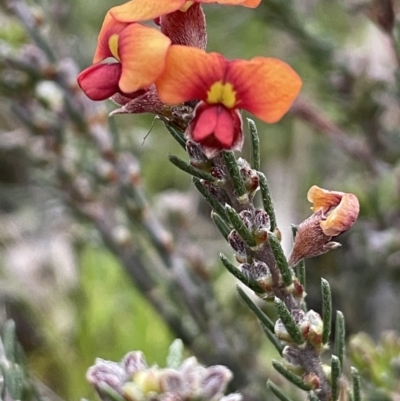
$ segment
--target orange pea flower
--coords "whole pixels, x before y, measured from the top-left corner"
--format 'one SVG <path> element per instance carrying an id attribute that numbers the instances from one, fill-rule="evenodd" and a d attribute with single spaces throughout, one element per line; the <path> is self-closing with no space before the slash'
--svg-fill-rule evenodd
<path id="1" fill-rule="evenodd" d="M 228 61 L 221 55 L 217 53 L 207 53 L 199 49 L 185 46 L 172 45 L 167 56 L 165 69 L 161 76 L 155 81 L 160 100 L 167 104 L 178 104 L 192 100 L 200 100 L 194 112 L 194 117 L 189 126 L 187 132 L 188 137 L 201 145 L 207 157 L 213 157 L 220 151 L 224 149 L 240 149 L 243 143 L 242 124 L 239 109 L 245 109 L 264 121 L 271 123 L 278 121 L 287 112 L 298 93 L 301 87 L 301 80 L 291 67 L 282 61 L 272 58 L 256 57 L 249 61 L 243 60 Z"/>
<path id="2" fill-rule="evenodd" d="M 168 49 L 171 43 L 170 39 L 157 30 L 152 28 L 135 23 L 128 23 L 115 20 L 110 13 L 107 13 L 100 32 L 92 66 L 81 72 L 78 77 L 78 83 L 89 98 L 93 100 L 104 100 L 117 93 L 133 98 L 140 94 L 151 85 L 162 72 L 165 66 L 165 60 Z M 108 58 L 113 58 L 115 62 L 107 63 L 101 63 Z"/>
<path id="3" fill-rule="evenodd" d="M 134 22 L 155 19 L 161 16 L 180 10 L 185 11 L 191 7 L 195 3 L 201 3 L 205 4 L 214 3 L 232 5 L 240 5 L 252 8 L 256 7 L 260 4 L 261 0 L 195 0 L 191 1 L 185 0 L 132 0 L 120 6 L 113 7 L 110 11 L 113 17 L 118 20 L 124 22 Z"/>
<path id="4" fill-rule="evenodd" d="M 307 199 L 314 204 L 313 205 L 312 210 L 315 212 L 322 211 L 322 218 L 320 224 L 323 232 L 326 236 L 333 237 L 338 235 L 348 230 L 354 223 L 358 217 L 359 209 L 359 203 L 357 197 L 353 194 L 326 190 L 314 185 L 308 190 Z"/>
<path id="5" fill-rule="evenodd" d="M 354 194 L 335 191 L 329 191 L 314 185 L 308 190 L 307 199 L 314 204 L 311 208 L 314 212 L 310 217 L 302 222 L 299 226 L 292 252 L 289 261 L 291 266 L 296 265 L 301 259 L 314 257 L 336 248 L 341 244 L 331 241 L 332 238 L 337 236 L 346 231 L 355 223 L 359 213 L 359 202 L 357 198 Z"/>

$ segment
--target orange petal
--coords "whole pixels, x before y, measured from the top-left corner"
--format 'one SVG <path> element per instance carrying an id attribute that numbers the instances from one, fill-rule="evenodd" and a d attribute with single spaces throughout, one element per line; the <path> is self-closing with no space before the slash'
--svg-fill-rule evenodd
<path id="1" fill-rule="evenodd" d="M 223 56 L 217 53 L 207 53 L 199 49 L 191 47 L 176 45 L 172 45 L 168 51 L 166 67 L 162 75 L 157 79 L 156 84 L 159 97 L 164 103 L 171 104 L 178 104 L 185 101 L 197 99 L 198 100 L 205 100 L 207 96 L 207 92 L 212 85 L 214 83 L 222 80 L 225 74 L 227 63 Z"/>
<path id="2" fill-rule="evenodd" d="M 118 43 L 118 50 L 122 66 L 122 71 L 119 86 L 122 92 L 130 93 L 147 87 L 154 83 L 165 68 L 165 61 L 168 49 L 170 45 L 170 39 L 157 30 L 149 27 L 134 23 L 129 25 L 121 32 Z"/>
<path id="3" fill-rule="evenodd" d="M 357 219 L 359 211 L 359 203 L 357 197 L 353 194 L 326 190 L 314 185 L 308 190 L 307 199 L 314 204 L 312 208 L 314 212 L 323 211 L 321 223 L 320 224 L 324 234 L 329 237 L 337 236 L 351 227 Z"/>
<path id="4" fill-rule="evenodd" d="M 112 16 L 119 21 L 124 22 L 135 22 L 153 19 L 180 9 L 186 2 L 186 0 L 132 0 L 122 5 L 114 7 L 110 10 Z"/>
<path id="5" fill-rule="evenodd" d="M 253 8 L 257 7 L 260 4 L 261 0 L 200 0 L 201 3 L 209 4 L 214 3 L 222 4 L 227 5 L 240 5 Z"/>
<path id="6" fill-rule="evenodd" d="M 353 225 L 357 218 L 359 213 L 359 203 L 357 197 L 353 194 L 344 194 L 338 206 L 331 212 L 326 220 L 321 220 L 320 225 L 324 234 L 327 236 L 336 236 L 346 231 Z"/>
<path id="7" fill-rule="evenodd" d="M 93 61 L 94 64 L 99 62 L 109 57 L 115 57 L 112 53 L 109 45 L 109 41 L 112 35 L 119 35 L 121 31 L 129 25 L 128 23 L 124 23 L 116 21 L 111 15 L 109 11 L 106 15 L 98 37 L 98 42 Z"/>
<path id="8" fill-rule="evenodd" d="M 300 90 L 302 83 L 297 73 L 286 63 L 278 59 L 270 58 L 256 57 L 249 61 L 241 60 L 231 61 L 225 81 L 231 82 L 234 86 L 237 93 L 237 107 L 245 109 L 266 122 L 271 123 L 278 121 L 287 112 Z"/>
<path id="9" fill-rule="evenodd" d="M 332 207 L 338 206 L 341 200 L 345 193 L 341 192 L 333 191 L 326 190 L 314 185 L 309 190 L 307 194 L 307 200 L 314 205 L 310 208 L 315 212 L 321 210 L 326 211 Z"/>
<path id="10" fill-rule="evenodd" d="M 261 2 L 261 0 L 247 0 L 245 1 L 240 5 L 245 6 L 251 8 L 256 8 Z"/>

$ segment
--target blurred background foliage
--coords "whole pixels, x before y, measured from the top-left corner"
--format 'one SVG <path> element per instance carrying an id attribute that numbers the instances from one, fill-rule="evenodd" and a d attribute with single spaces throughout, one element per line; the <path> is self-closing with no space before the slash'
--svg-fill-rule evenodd
<path id="1" fill-rule="evenodd" d="M 205 6 L 208 28 L 208 50 L 221 52 L 229 58 L 263 56 L 279 57 L 294 67 L 304 81 L 302 94 L 291 113 L 279 123 L 271 126 L 258 122 L 262 151 L 262 170 L 269 179 L 286 252 L 291 250 L 290 224 L 297 224 L 310 214 L 306 194 L 313 183 L 328 189 L 355 193 L 362 203 L 359 223 L 340 239 L 343 248 L 307 262 L 308 302 L 315 311 L 320 309 L 319 283 L 321 275 L 331 282 L 335 306 L 344 312 L 350 336 L 365 330 L 376 342 L 384 330 L 400 329 L 400 298 L 398 289 L 400 276 L 400 165 L 400 99 L 398 23 L 394 21 L 400 7 L 396 0 L 349 1 L 327 0 L 264 0 L 257 10 L 234 7 Z M 96 229 L 71 211 L 64 201 L 62 190 L 54 184 L 54 172 L 44 160 L 42 165 L 32 161 L 32 153 L 42 152 L 34 138 L 28 139 L 17 110 L 30 97 L 36 97 L 41 104 L 57 102 L 57 93 L 46 80 L 32 81 L 5 60 L 28 46 L 31 40 L 19 19 L 7 9 L 7 0 L 0 7 L 0 280 L 1 317 L 15 319 L 18 336 L 26 352 L 32 373 L 64 399 L 93 398 L 93 393 L 85 381 L 85 373 L 96 357 L 118 360 L 131 349 L 143 349 L 149 362 L 163 365 L 168 347 L 174 336 L 158 314 L 131 282 L 120 262 L 109 250 Z M 236 298 L 234 281 L 217 262 L 218 252 L 229 249 L 209 220 L 209 209 L 194 191 L 190 179 L 167 161 L 167 154 L 184 154 L 159 121 L 148 115 L 113 116 L 110 123 L 118 133 L 118 147 L 128 150 L 139 160 L 143 189 L 155 213 L 173 235 L 177 248 L 191 254 L 193 265 L 204 270 L 226 312 L 242 323 L 264 362 L 271 358 L 270 347 L 258 332 L 258 325 Z M 68 0 L 26 0 L 57 57 L 74 60 L 81 70 L 90 65 L 99 29 L 106 11 L 120 1 Z M 75 131 L 73 142 L 83 161 L 82 171 L 96 177 L 98 154 L 81 133 Z M 399 354 L 394 353 L 374 376 L 378 377 Z M 362 371 L 369 364 L 356 358 L 357 367 Z M 44 115 L 42 123 L 46 125 L 55 115 Z M 110 111 L 116 107 L 108 101 L 104 106 Z M 399 375 L 391 372 L 395 383 Z"/>

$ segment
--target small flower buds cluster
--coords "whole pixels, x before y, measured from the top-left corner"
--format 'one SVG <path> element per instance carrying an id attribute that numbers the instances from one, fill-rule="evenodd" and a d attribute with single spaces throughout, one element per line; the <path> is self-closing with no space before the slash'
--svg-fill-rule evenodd
<path id="1" fill-rule="evenodd" d="M 262 295 L 263 298 L 269 297 L 273 298 L 273 278 L 271 273 L 268 267 L 264 262 L 258 261 L 254 261 L 250 264 L 246 263 L 241 264 L 239 267 L 244 274 L 248 275 L 251 280 L 255 281 L 264 292 Z"/>
<path id="2" fill-rule="evenodd" d="M 323 346 L 322 338 L 323 330 L 323 323 L 321 318 L 319 314 L 312 310 L 305 312 L 301 310 L 294 310 L 292 315 L 295 322 L 299 329 L 301 334 L 305 341 L 317 349 L 321 349 Z M 289 344 L 293 344 L 294 342 L 290 334 L 281 319 L 278 319 L 275 324 L 275 333 L 278 338 L 283 341 Z"/>
<path id="3" fill-rule="evenodd" d="M 307 199 L 314 204 L 311 209 L 315 212 L 299 225 L 292 252 L 289 261 L 290 266 L 295 266 L 300 260 L 320 255 L 330 250 L 337 248 L 340 244 L 331 241 L 332 238 L 337 236 L 346 231 L 352 226 L 358 217 L 359 209 L 359 203 L 357 198 L 354 194 L 325 190 L 313 185 L 308 192 Z"/>
<path id="4" fill-rule="evenodd" d="M 274 331 L 277 338 L 284 342 L 288 344 L 293 344 L 295 343 L 293 339 L 285 325 L 283 321 L 279 318 L 275 323 L 275 326 Z M 292 316 L 297 326 L 300 326 L 301 322 L 303 321 L 305 313 L 301 309 L 297 309 L 292 312 Z"/>
<path id="5" fill-rule="evenodd" d="M 240 173 L 245 184 L 245 186 L 250 195 L 254 195 L 257 190 L 258 190 L 259 186 L 259 178 L 257 174 L 257 171 L 251 168 L 249 164 L 246 160 L 242 158 L 238 158 L 238 160 L 237 161 Z"/>
<path id="6" fill-rule="evenodd" d="M 218 365 L 207 368 L 199 364 L 194 356 L 185 360 L 178 369 L 152 367 L 148 367 L 142 352 L 135 351 L 130 353 L 119 363 L 97 359 L 95 365 L 88 370 L 87 379 L 92 384 L 103 400 L 107 400 L 107 386 L 128 401 L 242 401 L 242 396 L 236 393 L 224 396 L 224 392 L 228 383 L 232 378 L 232 373 L 226 367 Z"/>
<path id="7" fill-rule="evenodd" d="M 303 336 L 308 343 L 314 346 L 314 348 L 320 349 L 323 345 L 322 339 L 323 329 L 323 323 L 321 318 L 319 314 L 312 310 L 309 310 L 304 316 L 302 320 L 301 320 L 299 324 L 300 330 Z"/>

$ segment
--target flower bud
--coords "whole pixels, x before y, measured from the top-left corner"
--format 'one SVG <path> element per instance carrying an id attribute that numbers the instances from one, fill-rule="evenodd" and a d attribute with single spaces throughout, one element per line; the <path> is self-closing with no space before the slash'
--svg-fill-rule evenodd
<path id="1" fill-rule="evenodd" d="M 302 377 L 303 381 L 311 386 L 312 389 L 315 390 L 319 388 L 320 386 L 320 378 L 315 373 L 311 372 L 310 373 L 304 374 Z"/>
<path id="2" fill-rule="evenodd" d="M 308 342 L 316 348 L 320 348 L 323 346 L 322 339 L 323 327 L 323 323 L 321 318 L 319 314 L 312 310 L 309 310 L 305 315 L 299 325 L 303 336 Z"/>
<path id="3" fill-rule="evenodd" d="M 244 210 L 240 212 L 239 215 L 241 219 L 245 225 L 249 230 L 252 230 L 253 225 L 252 220 L 253 222 L 253 213 L 249 210 Z"/>
<path id="4" fill-rule="evenodd" d="M 240 236 L 236 230 L 232 230 L 228 237 L 228 241 L 230 245 L 237 254 L 241 256 L 245 256 L 247 255 L 246 244 Z"/>
<path id="5" fill-rule="evenodd" d="M 160 375 L 160 384 L 162 392 L 167 393 L 175 393 L 179 394 L 183 392 L 185 388 L 185 385 L 183 375 L 175 369 L 163 369 Z"/>
<path id="6" fill-rule="evenodd" d="M 297 278 L 294 278 L 293 281 L 293 288 L 292 293 L 294 297 L 300 300 L 303 300 L 306 294 L 304 290 L 304 288 Z"/>
<path id="7" fill-rule="evenodd" d="M 216 185 L 205 180 L 201 180 L 201 184 L 209 190 L 209 191 L 218 202 L 224 205 L 225 204 L 230 204 L 230 199 L 225 190 L 216 186 Z"/>
<path id="8" fill-rule="evenodd" d="M 256 209 L 254 213 L 254 221 L 253 219 L 254 225 L 254 229 L 257 230 L 265 229 L 268 230 L 270 229 L 270 221 L 268 213 L 262 209 Z"/>
<path id="9" fill-rule="evenodd" d="M 220 180 L 225 180 L 226 175 L 225 174 L 222 168 L 217 166 L 213 166 L 210 171 L 212 175 L 216 178 Z"/>
<path id="10" fill-rule="evenodd" d="M 125 380 L 126 376 L 125 370 L 118 363 L 107 361 L 100 359 L 96 359 L 96 364 L 89 369 L 86 375 L 88 382 L 94 386 L 98 391 L 104 383 L 109 386 L 119 393 L 123 392 L 122 391 L 122 386 Z"/>
<path id="11" fill-rule="evenodd" d="M 225 390 L 228 383 L 233 377 L 232 373 L 229 369 L 224 366 L 220 365 L 215 365 L 217 366 L 212 366 L 207 369 L 202 376 L 200 384 L 200 398 L 207 400 L 217 399 L 222 396 Z"/>
<path id="12" fill-rule="evenodd" d="M 273 280 L 272 275 L 266 263 L 259 261 L 253 261 L 253 263 L 248 267 L 248 271 L 251 278 L 259 284 L 261 288 L 262 288 L 268 293 L 272 292 L 273 288 Z"/>
<path id="13" fill-rule="evenodd" d="M 259 187 L 259 178 L 257 174 L 257 171 L 251 168 L 249 164 L 246 160 L 242 158 L 238 158 L 238 160 L 237 161 L 241 176 L 244 182 L 246 188 L 250 194 L 254 194 L 257 190 Z"/>
<path id="14" fill-rule="evenodd" d="M 123 358 L 123 359 L 121 363 L 123 368 L 125 369 L 127 376 L 131 376 L 136 372 L 140 370 L 147 369 L 147 364 L 144 356 L 142 352 L 140 351 L 133 351 L 129 353 Z"/>
<path id="15" fill-rule="evenodd" d="M 292 337 L 291 337 L 281 319 L 278 319 L 275 323 L 274 330 L 275 334 L 279 340 L 284 341 L 288 343 L 293 343 Z"/>

